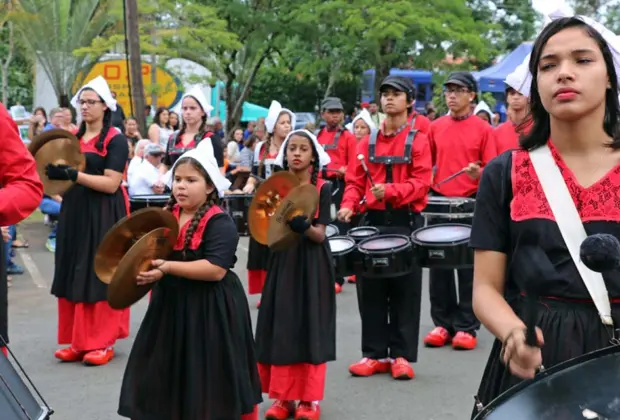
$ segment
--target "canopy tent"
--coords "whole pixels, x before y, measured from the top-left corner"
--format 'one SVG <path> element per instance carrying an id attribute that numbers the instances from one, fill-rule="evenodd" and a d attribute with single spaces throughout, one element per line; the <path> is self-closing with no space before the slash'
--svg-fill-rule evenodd
<path id="1" fill-rule="evenodd" d="M 265 118 L 268 113 L 268 109 L 252 103 L 245 102 L 242 107 L 242 113 L 241 122 L 246 122 L 255 121 L 261 118 Z M 226 107 L 222 106 L 219 111 L 217 116 L 223 121 L 227 120 L 226 119 Z"/>
<path id="2" fill-rule="evenodd" d="M 478 72 L 473 73 L 479 85 L 479 91 L 484 92 L 504 93 L 505 89 L 505 85 L 504 81 L 508 75 L 516 69 L 532 51 L 533 46 L 533 42 L 525 42 L 510 53 L 505 56 L 501 61 L 494 65 Z"/>

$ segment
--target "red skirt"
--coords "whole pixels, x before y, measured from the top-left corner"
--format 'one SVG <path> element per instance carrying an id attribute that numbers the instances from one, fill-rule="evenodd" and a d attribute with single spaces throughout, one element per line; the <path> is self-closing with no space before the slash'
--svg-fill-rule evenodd
<path id="1" fill-rule="evenodd" d="M 316 365 L 305 363 L 281 366 L 269 365 L 258 363 L 258 368 L 261 381 L 262 392 L 268 394 L 271 399 L 290 401 L 304 401 L 309 402 L 324 400 L 324 394 L 326 375 L 326 363 Z"/>
<path id="2" fill-rule="evenodd" d="M 248 270 L 248 294 L 252 295 L 255 294 L 261 294 L 264 286 L 267 274 L 267 270 Z"/>
<path id="3" fill-rule="evenodd" d="M 259 416 L 258 418 L 259 413 L 258 406 L 257 404 L 254 408 L 254 410 L 252 413 L 244 414 L 241 416 L 241 420 L 258 420 Z"/>
<path id="4" fill-rule="evenodd" d="M 107 301 L 103 301 L 95 303 L 75 303 L 63 298 L 58 298 L 58 343 L 62 345 L 69 344 L 75 351 L 92 351 L 112 347 L 118 339 L 128 338 L 129 334 L 130 309 L 115 310 L 110 307 Z"/>

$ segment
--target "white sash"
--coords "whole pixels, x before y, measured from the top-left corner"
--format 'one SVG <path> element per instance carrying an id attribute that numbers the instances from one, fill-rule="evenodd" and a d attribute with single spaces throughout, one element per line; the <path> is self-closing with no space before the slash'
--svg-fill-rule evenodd
<path id="1" fill-rule="evenodd" d="M 613 320 L 611 316 L 611 307 L 605 283 L 602 275 L 587 268 L 580 259 L 580 246 L 587 236 L 586 232 L 573 200 L 566 184 L 548 146 L 546 145 L 528 153 L 554 217 L 575 265 L 579 272 L 585 285 L 598 311 L 603 324 L 613 326 Z"/>

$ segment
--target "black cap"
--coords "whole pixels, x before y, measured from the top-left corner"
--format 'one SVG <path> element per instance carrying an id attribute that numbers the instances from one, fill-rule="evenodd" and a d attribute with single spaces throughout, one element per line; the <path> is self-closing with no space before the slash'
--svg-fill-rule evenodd
<path id="1" fill-rule="evenodd" d="M 328 110 L 339 110 L 343 111 L 344 110 L 343 105 L 340 99 L 336 97 L 328 97 L 323 100 L 321 104 L 321 108 L 323 111 Z"/>
<path id="2" fill-rule="evenodd" d="M 397 90 L 398 91 L 406 93 L 408 96 L 415 97 L 415 86 L 413 82 L 410 78 L 399 76 L 390 75 L 384 79 L 380 86 L 380 92 L 382 92 L 389 87 Z"/>
<path id="3" fill-rule="evenodd" d="M 451 84 L 457 85 L 468 88 L 471 92 L 477 92 L 477 83 L 475 79 L 471 73 L 467 72 L 452 72 L 449 76 L 447 80 L 444 84 L 444 86 Z"/>

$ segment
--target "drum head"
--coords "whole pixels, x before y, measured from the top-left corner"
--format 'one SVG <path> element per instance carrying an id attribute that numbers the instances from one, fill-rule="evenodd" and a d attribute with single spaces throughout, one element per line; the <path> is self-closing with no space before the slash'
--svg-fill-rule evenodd
<path id="1" fill-rule="evenodd" d="M 469 240 L 471 233 L 471 226 L 460 224 L 443 224 L 423 228 L 416 230 L 412 235 L 412 240 L 414 243 L 425 244 L 442 244 L 457 243 Z"/>
<path id="2" fill-rule="evenodd" d="M 345 253 L 350 251 L 354 248 L 356 244 L 354 240 L 348 237 L 344 236 L 335 236 L 329 238 L 329 243 L 332 254 L 340 254 Z"/>
<path id="3" fill-rule="evenodd" d="M 365 226 L 367 227 L 361 227 L 350 229 L 347 233 L 348 236 L 354 237 L 359 239 L 360 238 L 370 237 L 371 236 L 376 235 L 380 232 L 379 231 L 376 227 L 369 226 Z"/>
<path id="4" fill-rule="evenodd" d="M 339 235 L 339 230 L 337 226 L 333 225 L 327 225 L 326 228 L 326 235 L 329 239 L 330 238 L 334 236 Z"/>
<path id="5" fill-rule="evenodd" d="M 620 419 L 620 347 L 614 346 L 579 357 L 558 365 L 538 375 L 532 380 L 523 382 L 505 392 L 481 411 L 475 420 L 498 420 L 508 419 L 531 420 L 551 419 L 555 420 Z"/>
<path id="6" fill-rule="evenodd" d="M 410 246 L 410 241 L 406 236 L 400 235 L 379 235 L 379 236 L 367 239 L 362 242 L 358 245 L 360 252 L 373 253 L 379 253 L 398 250 Z"/>

